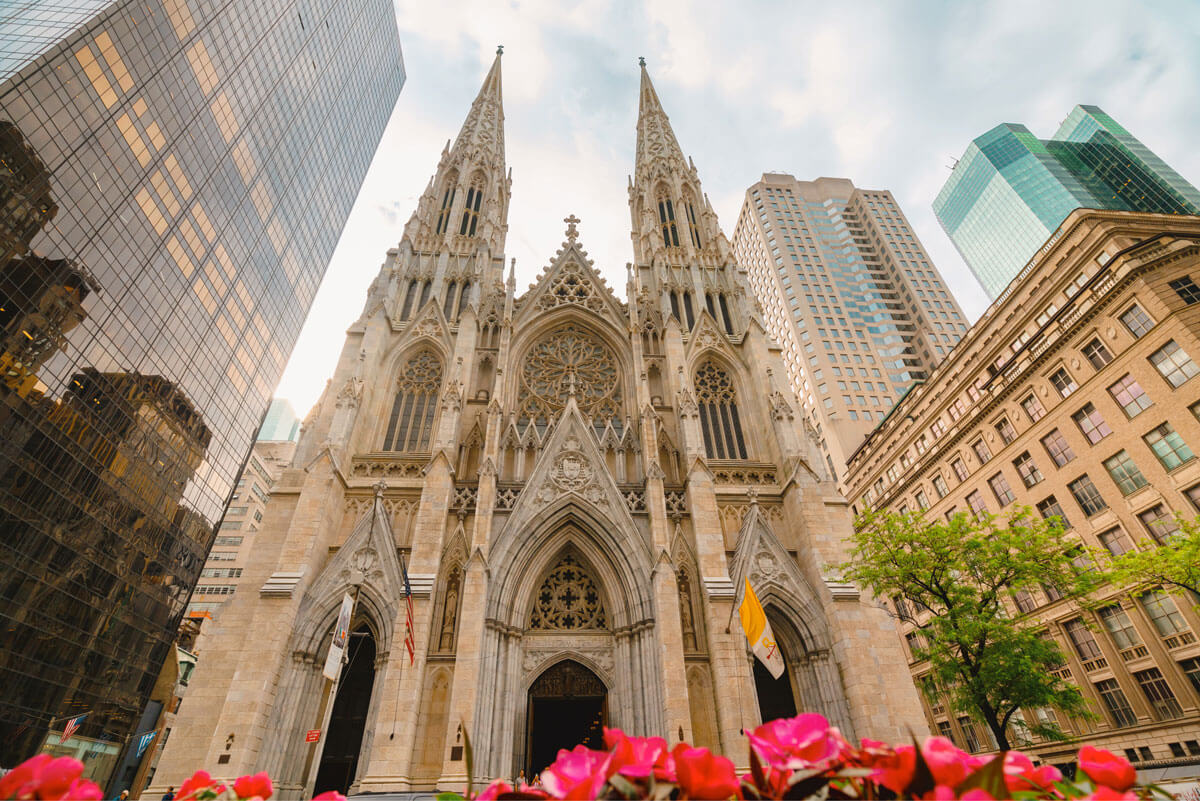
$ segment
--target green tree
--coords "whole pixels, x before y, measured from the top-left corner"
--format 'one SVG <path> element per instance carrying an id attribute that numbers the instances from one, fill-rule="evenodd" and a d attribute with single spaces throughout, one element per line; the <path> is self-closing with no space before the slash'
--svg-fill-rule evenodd
<path id="1" fill-rule="evenodd" d="M 1044 519 L 1027 507 L 1016 507 L 1004 519 L 986 515 L 973 517 L 961 512 L 946 522 L 916 514 L 869 510 L 857 519 L 850 560 L 841 566 L 844 576 L 878 595 L 896 600 L 900 617 L 918 627 L 926 640 L 916 656 L 929 660 L 933 681 L 947 692 L 954 708 L 986 723 L 1002 750 L 1010 747 L 1008 724 L 1020 708 L 1055 707 L 1071 715 L 1091 717 L 1079 688 L 1052 675 L 1066 660 L 1054 639 L 1043 635 L 1036 622 L 1013 616 L 1004 604 L 1009 594 L 1051 584 L 1067 597 L 1083 597 L 1100 579 L 1096 571 L 1078 566 L 1064 550 L 1063 528 L 1058 518 Z M 1025 723 L 1031 733 L 1050 739 L 1066 739 L 1059 727 L 1034 720 Z"/>
<path id="2" fill-rule="evenodd" d="M 1161 546 L 1144 551 L 1132 550 L 1112 559 L 1112 568 L 1107 577 L 1113 584 L 1128 585 L 1161 584 L 1165 587 L 1188 590 L 1200 596 L 1200 518 L 1189 519 L 1180 516 L 1176 518 L 1177 531 L 1165 535 L 1166 541 Z"/>

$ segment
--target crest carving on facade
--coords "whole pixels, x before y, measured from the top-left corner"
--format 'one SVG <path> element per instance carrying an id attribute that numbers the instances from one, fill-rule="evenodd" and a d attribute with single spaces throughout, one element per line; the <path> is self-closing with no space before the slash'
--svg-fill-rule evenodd
<path id="1" fill-rule="evenodd" d="M 571 433 L 564 442 L 563 449 L 555 456 L 546 480 L 534 498 L 541 503 L 548 503 L 567 493 L 576 493 L 594 505 L 601 506 L 607 505 L 606 494 L 597 482 L 594 468 L 581 448 L 581 443 L 575 435 Z"/>

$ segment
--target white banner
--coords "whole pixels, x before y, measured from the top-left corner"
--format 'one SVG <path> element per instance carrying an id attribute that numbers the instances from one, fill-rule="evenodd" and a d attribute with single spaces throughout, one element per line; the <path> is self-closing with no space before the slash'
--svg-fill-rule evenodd
<path id="1" fill-rule="evenodd" d="M 346 647 L 348 638 L 350 621 L 353 609 L 353 598 L 347 592 L 343 597 L 323 673 L 326 678 L 336 681 L 339 675 L 342 660 Z"/>

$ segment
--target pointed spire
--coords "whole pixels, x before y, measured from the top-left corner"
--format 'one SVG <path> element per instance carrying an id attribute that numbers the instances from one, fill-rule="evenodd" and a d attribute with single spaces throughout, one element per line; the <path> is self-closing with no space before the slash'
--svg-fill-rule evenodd
<path id="1" fill-rule="evenodd" d="M 501 70 L 502 46 L 499 46 L 494 61 L 450 151 L 451 160 L 456 156 L 467 155 L 489 167 L 496 168 L 502 175 L 505 159 L 503 129 L 503 119 Z M 463 152 L 473 149 L 478 152 L 468 154 Z"/>
<path id="2" fill-rule="evenodd" d="M 688 166 L 655 90 L 645 65 L 645 58 L 639 58 L 641 73 L 639 111 L 637 127 L 637 139 L 635 175 L 639 175 L 653 166 L 656 161 L 663 159 L 676 162 L 675 166 L 687 170 Z"/>

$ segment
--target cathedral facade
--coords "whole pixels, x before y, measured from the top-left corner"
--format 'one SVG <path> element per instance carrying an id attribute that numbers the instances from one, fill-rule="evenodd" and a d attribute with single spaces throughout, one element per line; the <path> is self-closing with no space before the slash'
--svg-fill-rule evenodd
<path id="1" fill-rule="evenodd" d="M 781 359 L 691 164 L 683 155 L 643 66 L 635 170 L 629 188 L 634 256 L 622 302 L 593 268 L 570 216 L 563 244 L 527 292 L 519 295 L 504 257 L 511 179 L 506 171 L 499 53 L 455 142 L 446 148 L 397 249 L 389 251 L 323 396 L 306 420 L 293 463 L 275 486 L 238 592 L 201 642 L 201 658 L 155 776 L 155 788 L 177 785 L 198 766 L 224 777 L 268 770 L 285 798 L 312 791 L 399 792 L 464 786 L 469 737 L 476 779 L 531 774 L 552 761 L 558 748 L 597 742 L 602 725 L 702 745 L 745 763 L 744 727 L 799 710 L 821 712 L 852 738 L 902 739 L 925 725 L 893 623 L 875 600 L 832 577 L 851 526 L 848 505 L 836 490 L 808 426 L 797 417 Z M 778 681 L 754 664 L 734 613 L 747 577 L 763 602 L 788 668 Z M 344 595 L 355 598 L 345 663 L 333 691 L 321 673 Z"/>

